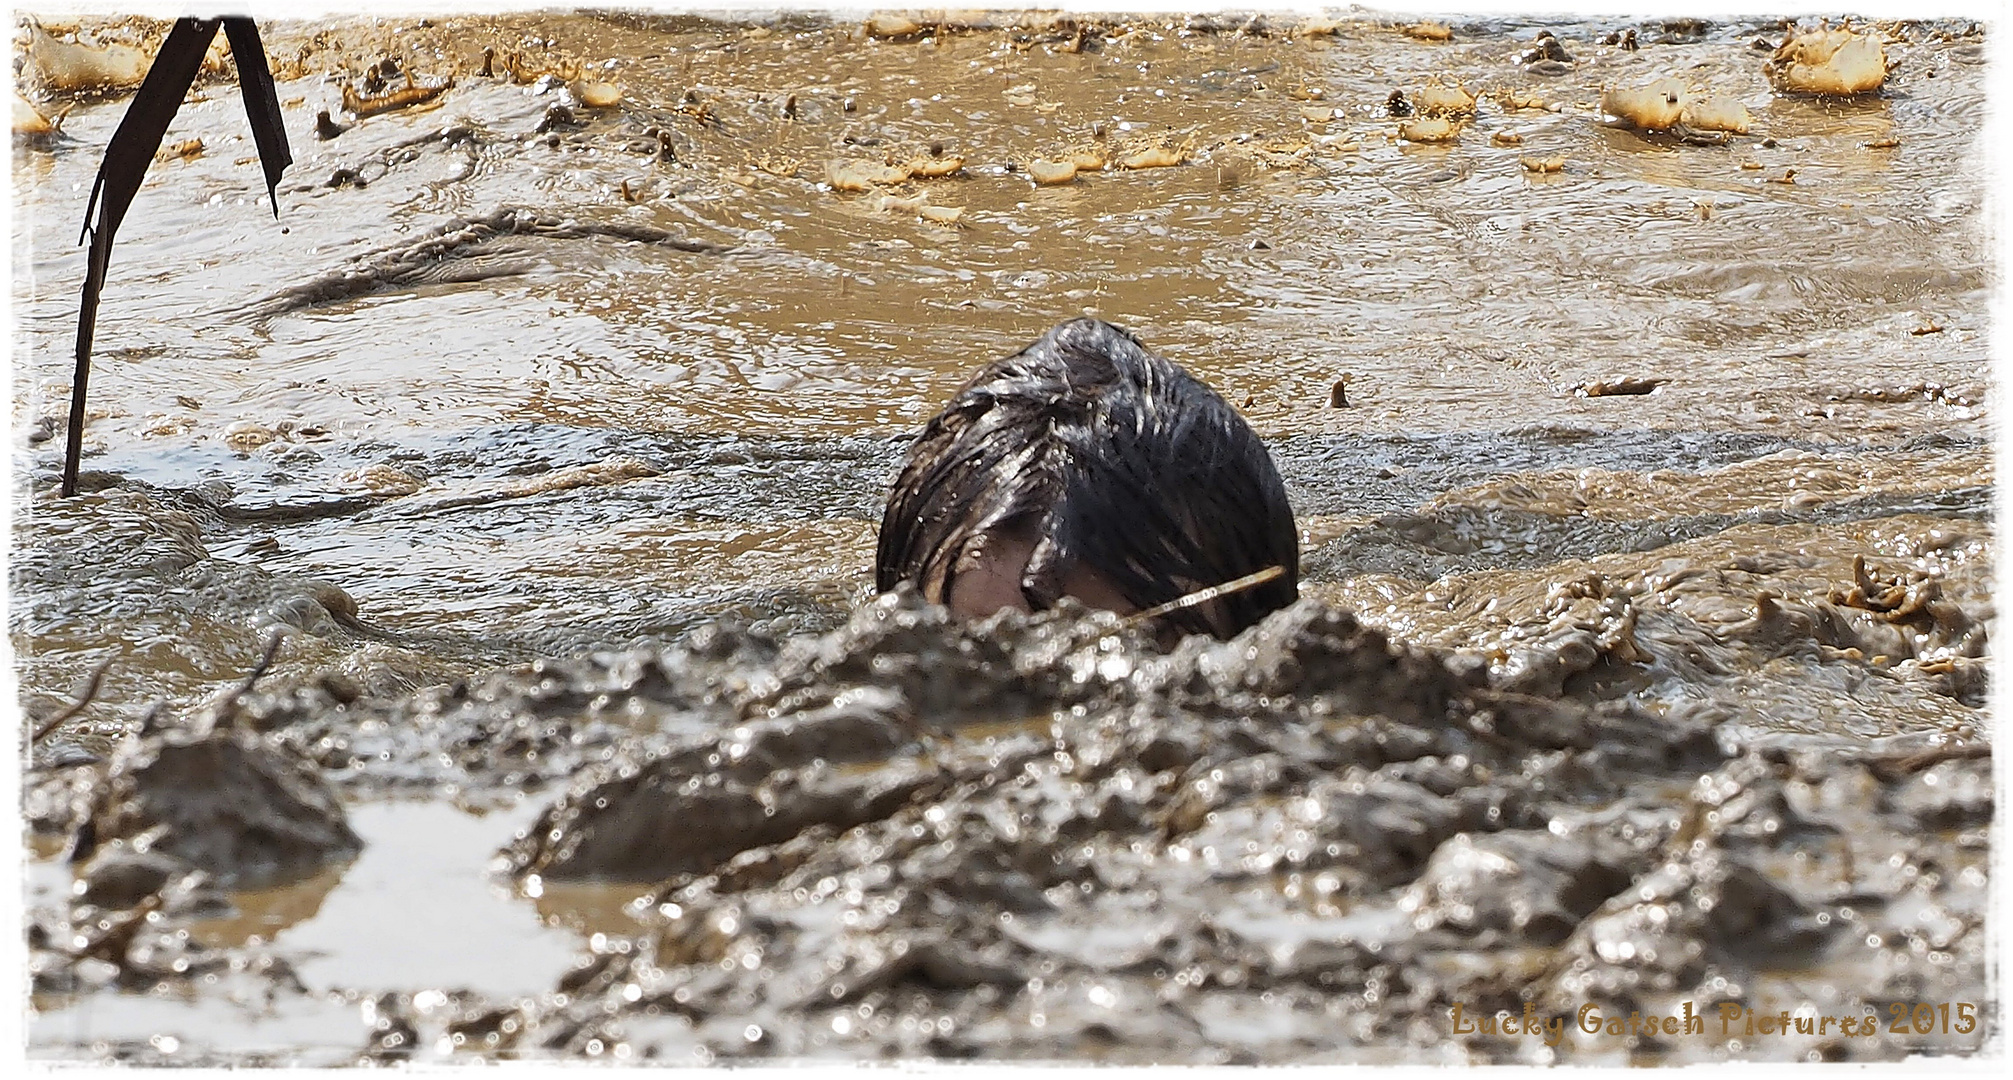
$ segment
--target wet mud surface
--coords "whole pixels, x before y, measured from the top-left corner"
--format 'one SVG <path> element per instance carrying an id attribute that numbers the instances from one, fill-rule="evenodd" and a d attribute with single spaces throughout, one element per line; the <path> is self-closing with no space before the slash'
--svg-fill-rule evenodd
<path id="1" fill-rule="evenodd" d="M 1890 1060 L 1999 1046 L 1990 917 L 1993 471 L 1984 315 L 1992 273 L 1978 142 L 1988 39 L 1966 22 L 1868 24 L 1897 65 L 1877 95 L 1819 100 L 1770 88 L 1778 21 L 1451 22 L 1446 32 L 1391 19 L 1010 15 L 742 24 L 623 14 L 267 26 L 296 162 L 267 218 L 227 68 L 200 79 L 121 236 L 101 318 L 82 495 L 55 498 L 80 256 L 66 233 L 126 98 L 64 87 L 39 37 L 24 78 L 55 132 L 15 135 L 15 507 L 9 615 L 22 696 L 30 1054 L 41 1060 L 273 1065 L 532 1058 L 670 1062 L 882 1057 L 1149 1063 Z M 909 435 L 971 370 L 1084 309 L 1120 322 L 1221 389 L 1268 441 L 1302 527 L 1302 601 L 1233 641 L 1168 641 L 1080 608 L 961 626 L 911 597 L 869 595 L 874 525 Z M 1602 87 L 1670 77 L 1744 103 L 1748 134 L 1644 133 L 1601 121 Z M 1474 113 L 1447 144 L 1398 135 L 1457 85 Z M 106 71 L 160 27 L 84 25 Z M 1693 1009 L 1702 1033 L 1627 1027 Z M 1069 160 L 1074 181 L 1035 184 L 1033 163 Z"/>

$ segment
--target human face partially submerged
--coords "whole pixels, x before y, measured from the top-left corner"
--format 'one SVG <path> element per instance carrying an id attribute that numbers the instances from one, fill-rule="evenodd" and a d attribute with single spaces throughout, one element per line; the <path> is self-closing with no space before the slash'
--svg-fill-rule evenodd
<path id="1" fill-rule="evenodd" d="M 963 617 L 980 617 L 1001 610 L 1041 611 L 1067 595 L 1093 608 L 1145 616 L 1162 632 L 1234 635 L 1297 597 L 1297 532 L 1281 481 L 1262 443 L 1225 400 L 1178 366 L 1151 353 L 1121 328 L 1088 317 L 1063 323 L 1017 354 L 984 368 L 925 426 L 889 496 L 877 551 L 876 585 L 884 592 L 906 582 Z"/>
<path id="2" fill-rule="evenodd" d="M 1024 528 L 981 532 L 967 541 L 955 562 L 940 601 L 961 618 L 978 619 L 1003 609 L 1029 612 L 1033 610 L 1022 584 L 1040 538 Z M 1061 592 L 1090 607 L 1129 616 L 1141 610 L 1104 578 L 1079 566 L 1072 566 L 1062 574 Z"/>

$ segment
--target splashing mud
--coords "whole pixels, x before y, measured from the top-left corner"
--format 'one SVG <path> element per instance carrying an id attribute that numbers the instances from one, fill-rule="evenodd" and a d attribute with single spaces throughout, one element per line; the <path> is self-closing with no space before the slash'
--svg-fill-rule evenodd
<path id="1" fill-rule="evenodd" d="M 267 217 L 226 56 L 212 56 L 165 144 L 123 230 L 100 315 L 82 495 L 54 497 L 82 259 L 71 232 L 134 72 L 165 23 L 24 22 L 14 156 L 16 512 L 9 611 L 24 713 L 32 1052 L 38 1059 L 288 1065 L 448 1059 L 1043 1058 L 1120 1062 L 1876 1060 L 1975 1052 L 2000 1038 L 1987 943 L 1993 545 L 1982 116 L 1987 38 L 1964 21 L 1853 24 L 1853 93 L 1777 83 L 1844 31 L 1765 20 L 1557 20 L 882 13 L 865 22 L 607 14 L 364 20 L 263 26 L 297 162 Z M 869 596 L 875 522 L 909 436 L 974 369 L 1086 310 L 1130 327 L 1239 405 L 1278 460 L 1301 530 L 1303 600 L 1235 640 L 1166 642 L 1081 608 L 960 626 L 908 595 Z"/>

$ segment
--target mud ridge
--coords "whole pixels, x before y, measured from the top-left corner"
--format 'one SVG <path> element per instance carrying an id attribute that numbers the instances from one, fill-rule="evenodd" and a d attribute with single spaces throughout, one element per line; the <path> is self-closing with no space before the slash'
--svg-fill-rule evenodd
<path id="1" fill-rule="evenodd" d="M 555 240 L 604 239 L 658 246 L 694 254 L 721 254 L 731 249 L 716 243 L 683 237 L 653 226 L 634 223 L 591 222 L 508 206 L 484 216 L 452 219 L 424 240 L 364 257 L 350 267 L 298 285 L 289 286 L 244 311 L 248 317 L 262 319 L 391 290 L 425 284 L 471 282 L 526 273 L 540 265 L 526 245 L 511 242 L 513 237 Z"/>

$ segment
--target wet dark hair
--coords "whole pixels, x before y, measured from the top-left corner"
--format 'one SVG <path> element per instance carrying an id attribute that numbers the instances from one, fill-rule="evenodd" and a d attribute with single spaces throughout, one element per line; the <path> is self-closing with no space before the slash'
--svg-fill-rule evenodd
<path id="1" fill-rule="evenodd" d="M 1178 366 L 1147 351 L 1128 331 L 1093 318 L 1078 318 L 1055 327 L 1019 353 L 984 368 L 930 421 L 916 442 L 890 494 L 878 538 L 876 582 L 883 593 L 909 580 L 933 600 L 947 602 L 961 552 L 973 538 L 988 532 L 1023 535 L 1036 542 L 1019 586 L 1031 610 L 1048 609 L 1063 594 L 1063 576 L 1078 569 L 1095 573 L 1141 611 L 1278 565 L 1285 573 L 1267 582 L 1161 617 L 1163 626 L 1230 636 L 1297 598 L 1297 532 L 1282 482 L 1260 439 L 1224 399 Z"/>

